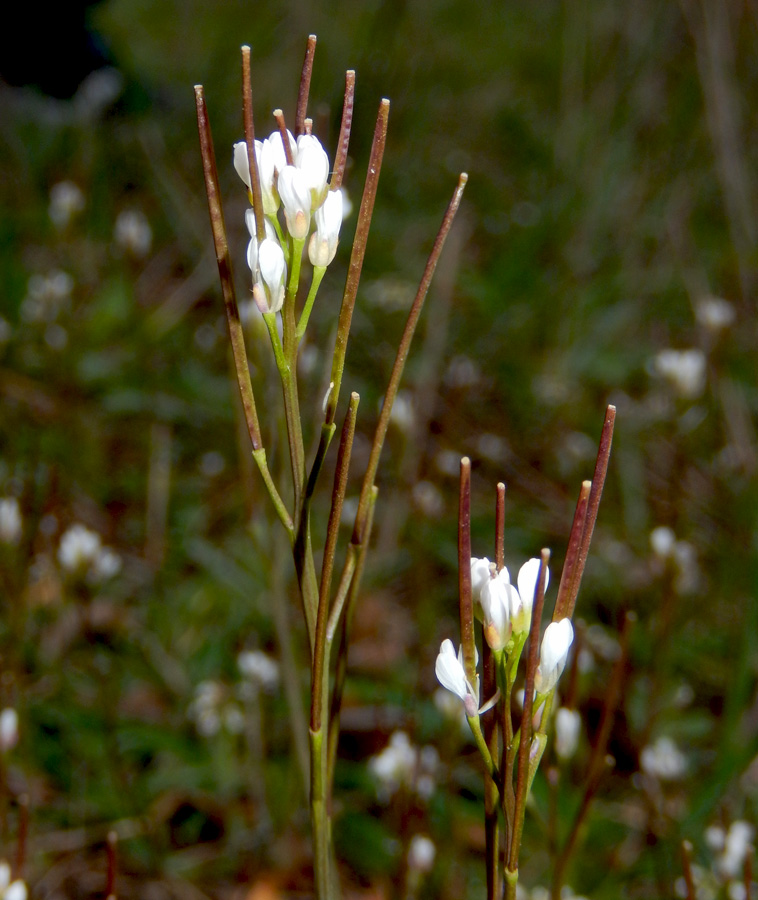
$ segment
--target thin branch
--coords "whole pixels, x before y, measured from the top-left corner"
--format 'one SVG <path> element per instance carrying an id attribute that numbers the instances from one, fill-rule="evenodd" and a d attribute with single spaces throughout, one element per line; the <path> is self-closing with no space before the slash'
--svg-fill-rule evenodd
<path id="1" fill-rule="evenodd" d="M 458 532 L 459 605 L 461 642 L 463 650 L 463 663 L 467 679 L 471 685 L 475 685 L 477 680 L 476 667 L 476 654 L 471 576 L 470 494 L 471 464 L 469 457 L 463 457 L 460 462 L 460 478 Z"/>
<path id="2" fill-rule="evenodd" d="M 256 227 L 256 235 L 259 245 L 265 238 L 265 225 L 260 178 L 255 150 L 255 138 L 251 81 L 251 70 L 250 47 L 244 44 L 241 49 L 242 55 L 242 78 L 243 118 L 244 132 L 247 150 L 249 171 Z"/>
<path id="3" fill-rule="evenodd" d="M 405 364 L 426 296 L 428 292 L 434 272 L 461 201 L 468 176 L 462 173 L 442 221 L 407 319 L 404 331 L 400 342 L 374 436 L 368 464 L 362 485 L 355 521 L 352 540 L 361 544 L 370 493 L 374 483 L 382 449 L 390 421 L 392 407 L 399 388 Z M 335 387 L 330 399 L 330 404 L 338 392 L 338 383 L 335 379 Z"/>
<path id="4" fill-rule="evenodd" d="M 278 108 L 272 111 L 281 137 L 287 165 L 294 165 L 294 159 L 292 153 L 292 148 L 290 143 L 284 115 L 283 111 Z"/>
<path id="5" fill-rule="evenodd" d="M 588 502 L 592 485 L 591 480 L 585 480 L 582 484 L 577 502 L 564 563 L 553 616 L 553 621 L 557 621 L 568 616 L 568 593 L 571 582 L 571 575 L 577 564 L 587 517 Z"/>
<path id="6" fill-rule="evenodd" d="M 381 168 L 386 139 L 390 102 L 383 98 L 379 107 L 364 189 L 359 211 L 340 313 L 333 357 L 331 380 L 334 384 L 326 409 L 325 420 L 328 425 L 334 422 L 341 384 L 352 317 L 365 254 Z"/>
<path id="7" fill-rule="evenodd" d="M 295 135 L 296 139 L 300 135 L 306 133 L 305 126 L 311 78 L 314 60 L 317 38 L 315 34 L 311 34 L 308 38 L 299 87 L 295 125 Z"/>
<path id="8" fill-rule="evenodd" d="M 330 183 L 330 190 L 339 190 L 342 185 L 347 161 L 353 114 L 355 87 L 355 70 L 347 70 L 342 118 L 332 177 Z"/>

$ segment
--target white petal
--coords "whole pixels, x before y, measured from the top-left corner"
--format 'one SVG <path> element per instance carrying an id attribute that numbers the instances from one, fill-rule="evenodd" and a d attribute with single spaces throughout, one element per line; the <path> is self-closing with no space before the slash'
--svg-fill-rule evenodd
<path id="1" fill-rule="evenodd" d="M 234 143 L 233 150 L 233 161 L 236 172 L 250 190 L 251 187 L 247 146 L 245 141 Z"/>
<path id="2" fill-rule="evenodd" d="M 438 679 L 444 687 L 465 701 L 468 692 L 464 670 L 459 658 L 455 652 L 454 646 L 451 640 L 447 639 L 442 642 L 435 666 L 435 672 Z"/>
<path id="3" fill-rule="evenodd" d="M 569 649 L 573 641 L 573 628 L 571 622 L 567 617 L 557 622 L 553 622 L 549 624 L 543 637 L 540 652 L 540 664 L 537 670 L 535 680 L 535 687 L 539 693 L 547 693 L 554 688 L 565 666 Z"/>
<path id="4" fill-rule="evenodd" d="M 517 580 L 519 593 L 523 604 L 531 610 L 536 592 L 541 560 L 537 558 L 533 558 L 529 560 L 520 568 Z M 549 581 L 549 567 L 545 574 L 545 592 L 547 592 Z"/>
<path id="5" fill-rule="evenodd" d="M 27 900 L 28 893 L 26 883 L 21 880 L 15 880 L 6 890 L 3 896 L 3 900 Z"/>

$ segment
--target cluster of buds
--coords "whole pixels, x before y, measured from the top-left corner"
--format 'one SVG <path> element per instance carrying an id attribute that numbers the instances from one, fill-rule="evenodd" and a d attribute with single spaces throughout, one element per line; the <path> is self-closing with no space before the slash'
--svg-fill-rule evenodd
<path id="1" fill-rule="evenodd" d="M 252 273 L 254 299 L 261 312 L 279 312 L 284 302 L 288 263 L 294 264 L 295 254 L 300 255 L 313 222 L 315 226 L 308 243 L 308 257 L 314 269 L 325 269 L 335 257 L 343 214 L 343 196 L 338 184 L 329 185 L 330 162 L 327 154 L 317 137 L 309 133 L 300 134 L 296 139 L 289 130 L 281 129 L 262 141 L 255 140 L 255 161 L 259 179 L 264 218 L 264 237 L 259 241 L 259 231 L 254 208 L 247 209 L 246 222 L 250 236 L 247 253 L 247 261 Z M 251 205 L 253 201 L 253 183 L 247 144 L 243 141 L 234 144 L 234 167 L 247 187 Z M 284 231 L 278 215 L 281 208 L 283 213 Z"/>

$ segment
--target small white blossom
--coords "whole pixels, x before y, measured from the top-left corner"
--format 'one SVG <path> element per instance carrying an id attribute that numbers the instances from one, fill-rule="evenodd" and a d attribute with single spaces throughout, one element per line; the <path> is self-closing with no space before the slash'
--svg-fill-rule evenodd
<path id="1" fill-rule="evenodd" d="M 311 208 L 316 211 L 324 201 L 327 193 L 327 182 L 330 166 L 328 156 L 320 142 L 314 135 L 304 134 L 297 137 L 297 150 L 295 158 L 295 165 L 302 172 L 311 195 Z M 336 192 L 332 192 L 335 196 L 339 196 L 339 214 L 341 223 L 342 197 Z"/>
<path id="2" fill-rule="evenodd" d="M 101 539 L 99 535 L 81 524 L 74 524 L 62 535 L 58 551 L 58 560 L 62 567 L 69 572 L 77 572 L 90 566 L 95 560 L 101 549 Z"/>
<path id="3" fill-rule="evenodd" d="M 705 387 L 706 373 L 706 358 L 702 351 L 698 349 L 677 350 L 673 349 L 667 349 L 659 352 L 654 361 L 654 366 L 657 373 L 667 380 L 673 389 L 682 397 L 686 399 L 693 399 L 699 396 Z"/>
<path id="4" fill-rule="evenodd" d="M 674 532 L 669 526 L 658 526 L 650 532 L 650 544 L 654 554 L 661 559 L 667 559 L 672 556 L 676 543 L 676 537 Z"/>
<path id="5" fill-rule="evenodd" d="M 104 581 L 115 576 L 121 570 L 122 564 L 120 556 L 109 547 L 102 547 L 94 559 L 91 570 L 91 576 L 93 581 Z"/>
<path id="6" fill-rule="evenodd" d="M 509 641 L 512 630 L 510 618 L 511 605 L 517 605 L 516 601 L 512 600 L 512 595 L 517 593 L 516 589 L 510 584 L 507 569 L 504 568 L 493 577 L 484 582 L 480 592 L 480 599 L 482 611 L 484 630 L 484 637 L 491 648 L 496 651 L 501 651 Z"/>
<path id="7" fill-rule="evenodd" d="M 581 732 L 581 718 L 578 711 L 565 707 L 561 707 L 556 711 L 555 726 L 556 739 L 555 744 L 556 753 L 561 760 L 568 760 L 576 753 Z"/>
<path id="8" fill-rule="evenodd" d="M 437 518 L 444 512 L 444 498 L 441 492 L 437 486 L 428 480 L 421 480 L 414 485 L 412 491 L 412 499 L 417 508 L 426 516 L 430 518 Z"/>
<path id="9" fill-rule="evenodd" d="M 539 558 L 532 558 L 522 565 L 517 576 L 518 591 L 514 591 L 511 597 L 511 620 L 514 633 L 522 634 L 530 629 L 533 603 L 536 592 L 541 562 Z M 549 568 L 545 570 L 545 593 L 549 585 Z"/>
<path id="10" fill-rule="evenodd" d="M 755 832 L 753 826 L 742 820 L 732 822 L 726 834 L 724 848 L 717 861 L 717 866 L 720 872 L 727 878 L 736 878 L 742 871 L 746 857 L 753 851 L 752 844 Z"/>
<path id="11" fill-rule="evenodd" d="M 294 239 L 301 240 L 307 236 L 309 229 L 312 203 L 310 187 L 303 173 L 296 166 L 285 166 L 279 175 L 277 183 L 279 193 L 284 211 L 288 231 Z"/>
<path id="12" fill-rule="evenodd" d="M 436 854 L 436 848 L 432 840 L 427 835 L 415 834 L 411 840 L 407 854 L 408 868 L 412 871 L 424 873 L 428 873 L 432 869 Z"/>
<path id="13" fill-rule="evenodd" d="M 483 587 L 490 579 L 493 575 L 490 561 L 486 558 L 479 558 L 471 557 L 471 584 L 473 601 L 475 606 L 481 604 L 481 592 Z M 455 455 L 457 469 L 459 458 L 456 453 Z M 503 570 L 507 573 L 504 577 L 508 580 L 507 568 Z"/>
<path id="14" fill-rule="evenodd" d="M 722 298 L 713 296 L 706 296 L 697 301 L 695 310 L 697 321 L 709 331 L 716 333 L 732 325 L 736 317 L 735 309 L 729 302 Z"/>
<path id="15" fill-rule="evenodd" d="M 557 622 L 552 622 L 548 625 L 542 640 L 540 651 L 540 662 L 535 675 L 535 688 L 538 693 L 546 694 L 555 687 L 565 667 L 569 650 L 573 641 L 573 628 L 571 622 L 567 617 Z"/>
<path id="16" fill-rule="evenodd" d="M 22 879 L 15 879 L 6 889 L 2 895 L 2 900 L 27 900 L 28 894 L 27 884 Z"/>
<path id="17" fill-rule="evenodd" d="M 442 686 L 456 695 L 463 701 L 468 717 L 478 715 L 479 698 L 478 677 L 475 686 L 471 685 L 466 676 L 463 664 L 463 647 L 460 647 L 457 656 L 451 640 L 447 639 L 442 642 L 435 666 L 435 673 Z"/>
<path id="18" fill-rule="evenodd" d="M 16 746 L 19 736 L 18 715 L 16 711 L 13 707 L 5 707 L 0 714 L 0 753 L 4 753 Z"/>
<path id="19" fill-rule="evenodd" d="M 686 772 L 687 766 L 687 761 L 685 757 L 671 738 L 665 736 L 659 738 L 653 743 L 643 748 L 640 755 L 640 763 L 643 773 L 655 777 L 662 781 L 673 781 L 682 778 Z"/>
<path id="20" fill-rule="evenodd" d="M 243 676 L 267 691 L 275 689 L 279 682 L 279 667 L 276 661 L 262 651 L 252 650 L 241 652 L 237 658 L 238 668 Z"/>
<path id="21" fill-rule="evenodd" d="M 80 188 L 73 182 L 68 179 L 53 185 L 50 191 L 50 201 L 48 209 L 48 213 L 54 225 L 60 229 L 64 229 L 85 206 L 85 198 Z"/>
<path id="22" fill-rule="evenodd" d="M 328 191 L 324 202 L 316 209 L 314 216 L 316 229 L 310 239 L 308 249 L 310 262 L 315 267 L 324 267 L 329 265 L 335 257 L 339 239 L 339 234 L 343 218 L 343 200 L 341 191 Z"/>
<path id="23" fill-rule="evenodd" d="M 124 251 L 138 259 L 145 257 L 149 253 L 152 243 L 152 230 L 146 216 L 140 210 L 124 210 L 117 217 L 114 227 L 114 238 L 117 245 Z"/>
<path id="24" fill-rule="evenodd" d="M 278 312 L 282 307 L 284 300 L 287 271 L 286 264 L 281 246 L 275 239 L 266 238 L 261 244 L 258 250 L 258 267 L 261 277 L 261 281 L 256 281 L 253 288 L 254 298 L 261 312 Z"/>
<path id="25" fill-rule="evenodd" d="M 55 320 L 62 308 L 66 307 L 69 303 L 74 286 L 74 279 L 67 273 L 60 270 L 52 270 L 45 275 L 35 274 L 30 277 L 27 283 L 27 293 L 22 302 L 20 311 L 23 319 L 30 322 L 38 321 L 51 322 Z"/>
<path id="26" fill-rule="evenodd" d="M 15 497 L 8 497 L 0 499 L 0 542 L 14 545 L 18 543 L 21 537 L 22 531 L 22 520 L 20 508 L 18 501 Z"/>

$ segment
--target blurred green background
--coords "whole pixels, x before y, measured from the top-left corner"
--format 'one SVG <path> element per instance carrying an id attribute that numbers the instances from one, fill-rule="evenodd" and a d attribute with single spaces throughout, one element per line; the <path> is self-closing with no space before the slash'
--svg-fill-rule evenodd
<path id="1" fill-rule="evenodd" d="M 290 623 L 296 637 L 279 679 L 306 687 L 301 629 L 286 544 L 253 469 L 233 387 L 195 128 L 193 84 L 205 84 L 241 298 L 247 295 L 243 191 L 231 165 L 231 144 L 241 138 L 239 45 L 251 44 L 257 133 L 274 130 L 268 111 L 281 106 L 291 122 L 307 34 L 319 35 L 309 106 L 315 129 L 333 159 L 346 67 L 357 71 L 356 109 L 345 187 L 358 205 L 379 99 L 391 98 L 389 136 L 343 387 L 361 393 L 354 493 L 407 310 L 459 171 L 471 177 L 407 367 L 401 406 L 384 453 L 374 542 L 352 649 L 337 786 L 336 835 L 348 892 L 363 896 L 483 896 L 482 788 L 473 750 L 435 701 L 434 661 L 441 639 L 456 636 L 457 465 L 464 452 L 474 465 L 474 553 L 492 557 L 495 483 L 507 483 L 506 562 L 513 569 L 548 545 L 557 582 L 580 480 L 590 477 L 606 402 L 618 406 L 617 431 L 606 490 L 577 613 L 583 622 L 571 698 L 585 723 L 579 751 L 569 763 L 549 756 L 538 779 L 521 865 L 526 888 L 544 886 L 580 803 L 623 613 L 638 615 L 604 775 L 566 875 L 576 893 L 594 898 L 675 896 L 681 839 L 693 842 L 704 896 L 740 896 L 713 835 L 737 819 L 753 822 L 758 791 L 758 585 L 755 318 L 757 69 L 755 4 L 720 1 L 465 3 L 461 0 L 283 3 L 105 0 L 87 10 L 88 51 L 68 39 L 64 16 L 5 35 L 3 58 L 26 61 L 0 84 L 0 475 L 1 705 L 19 711 L 19 743 L 3 751 L 0 829 L 6 858 L 14 857 L 25 795 L 30 806 L 26 874 L 38 897 L 100 897 L 105 887 L 107 832 L 118 832 L 120 897 L 272 897 L 310 891 L 308 829 L 283 688 L 245 680 L 237 654 L 258 649 L 282 661 L 275 616 Z M 319 295 L 301 365 L 302 405 L 318 420 L 354 223 L 352 216 Z M 383 788 L 367 764 L 399 729 L 440 753 L 430 784 Z M 248 335 L 258 401 L 274 468 L 285 474 L 281 407 L 265 333 L 253 316 Z M 118 573 L 67 572 L 60 537 L 81 522 L 118 555 Z M 435 867 L 415 880 L 404 860 L 411 836 L 429 834 L 438 849 Z M 667 766 L 639 759 L 675 741 Z M 98 70 L 84 79 L 88 52 Z"/>

